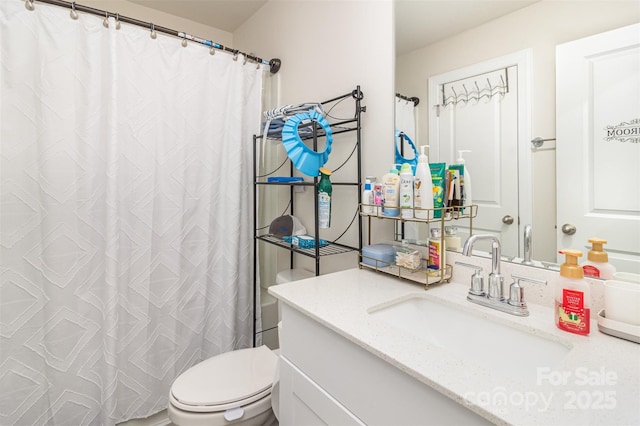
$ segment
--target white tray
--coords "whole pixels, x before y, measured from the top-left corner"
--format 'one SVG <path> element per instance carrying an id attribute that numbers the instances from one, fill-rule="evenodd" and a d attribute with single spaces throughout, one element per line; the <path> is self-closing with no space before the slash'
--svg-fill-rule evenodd
<path id="1" fill-rule="evenodd" d="M 605 318 L 605 309 L 601 309 L 598 313 L 597 321 L 599 330 L 604 333 L 640 344 L 640 326 L 633 325 Z"/>

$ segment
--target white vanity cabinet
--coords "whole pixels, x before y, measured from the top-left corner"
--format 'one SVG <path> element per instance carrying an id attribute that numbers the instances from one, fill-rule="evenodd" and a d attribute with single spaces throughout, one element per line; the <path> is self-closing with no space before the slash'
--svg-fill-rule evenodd
<path id="1" fill-rule="evenodd" d="M 421 382 L 291 306 L 281 302 L 282 318 L 280 380 L 280 426 L 345 425 L 437 425 L 490 424 L 487 420 L 427 385 Z"/>

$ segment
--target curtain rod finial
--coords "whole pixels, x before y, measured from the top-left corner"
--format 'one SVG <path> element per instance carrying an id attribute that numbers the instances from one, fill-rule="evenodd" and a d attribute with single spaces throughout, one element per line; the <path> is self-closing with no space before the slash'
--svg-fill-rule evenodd
<path id="1" fill-rule="evenodd" d="M 273 74 L 277 73 L 279 70 L 281 66 L 281 60 L 278 58 L 274 58 L 269 61 L 270 71 Z"/>

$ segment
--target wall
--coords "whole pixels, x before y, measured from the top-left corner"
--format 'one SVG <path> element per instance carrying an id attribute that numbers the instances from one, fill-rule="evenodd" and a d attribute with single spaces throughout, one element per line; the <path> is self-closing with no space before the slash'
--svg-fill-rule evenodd
<path id="1" fill-rule="evenodd" d="M 231 33 L 209 26 L 153 9 L 123 0 L 81 0 L 77 3 L 87 6 L 116 13 L 147 22 L 152 22 L 156 25 L 162 26 L 179 31 L 183 31 L 198 37 L 216 42 L 226 46 L 232 46 L 233 38 Z M 203 52 L 208 53 L 203 45 Z"/>
<path id="2" fill-rule="evenodd" d="M 396 88 L 402 93 L 428 100 L 427 85 L 428 77 L 528 48 L 532 49 L 533 63 L 531 137 L 555 138 L 555 47 L 559 44 L 635 23 L 640 21 L 640 4 L 636 1 L 543 1 L 458 35 L 396 58 Z M 532 153 L 534 258 L 555 261 L 556 233 L 555 225 L 556 203 L 555 155 L 554 144 L 546 143 L 545 148 Z M 428 106 L 420 104 L 418 124 L 421 135 L 428 135 Z"/>
<path id="3" fill-rule="evenodd" d="M 281 58 L 279 105 L 326 100 L 349 92 L 359 85 L 364 94 L 363 104 L 367 109 L 363 116 L 362 142 L 363 158 L 363 175 L 382 175 L 392 157 L 394 98 L 393 76 L 394 70 L 393 21 L 393 4 L 391 0 L 373 1 L 285 1 L 271 0 L 233 34 L 235 47 L 241 50 L 260 52 L 263 58 Z M 353 214 L 351 207 L 357 194 L 352 191 L 349 200 L 340 197 L 335 188 L 331 229 L 321 234 L 323 238 L 335 238 L 348 224 Z M 346 256 L 327 256 L 322 258 L 321 273 L 350 268 L 357 265 L 357 255 L 353 254 Z M 308 228 L 313 229 L 313 203 L 308 190 L 296 205 L 296 213 Z M 311 269 L 315 266 L 310 259 L 298 256 L 296 266 Z M 329 162 L 343 156 L 336 137 Z M 282 255 L 278 269 L 288 269 L 288 255 Z M 335 181 L 344 179 L 342 172 L 334 175 Z M 351 233 L 347 242 L 353 243 L 355 236 Z M 388 231 L 391 238 L 389 224 L 382 224 Z M 351 166 L 344 166 L 347 175 Z"/>

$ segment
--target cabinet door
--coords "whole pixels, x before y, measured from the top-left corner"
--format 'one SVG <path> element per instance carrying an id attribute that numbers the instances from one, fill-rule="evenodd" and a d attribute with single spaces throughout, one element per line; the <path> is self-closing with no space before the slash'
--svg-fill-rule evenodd
<path id="1" fill-rule="evenodd" d="M 297 426 L 334 425 L 355 426 L 364 424 L 337 401 L 285 358 L 280 356 L 280 399 L 279 422 L 281 426 Z"/>

